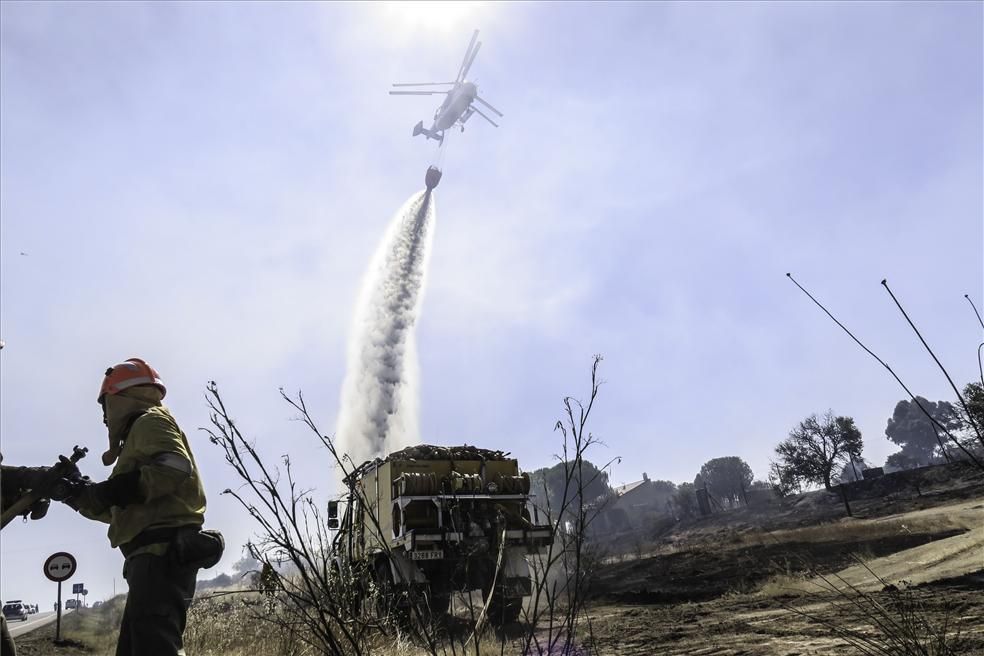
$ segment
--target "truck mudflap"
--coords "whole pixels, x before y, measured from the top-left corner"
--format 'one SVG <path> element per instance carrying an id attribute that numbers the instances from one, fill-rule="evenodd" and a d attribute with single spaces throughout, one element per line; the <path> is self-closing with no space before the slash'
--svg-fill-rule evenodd
<path id="1" fill-rule="evenodd" d="M 529 566 L 526 557 L 526 551 L 521 548 L 507 548 L 503 556 L 501 570 L 498 574 L 496 587 L 502 591 L 507 598 L 516 598 L 531 595 L 532 589 Z"/>
<path id="2" fill-rule="evenodd" d="M 515 548 L 508 548 L 503 555 L 502 572 L 500 573 L 508 579 L 520 577 L 529 579 L 530 573 L 529 567 L 524 550 Z"/>

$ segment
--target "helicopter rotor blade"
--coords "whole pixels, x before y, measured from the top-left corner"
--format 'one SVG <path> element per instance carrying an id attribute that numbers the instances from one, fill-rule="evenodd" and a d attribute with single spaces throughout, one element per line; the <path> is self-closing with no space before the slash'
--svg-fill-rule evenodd
<path id="1" fill-rule="evenodd" d="M 473 58 L 472 53 L 472 49 L 475 47 L 479 32 L 479 30 L 475 30 L 472 37 L 469 45 L 464 57 L 457 76 L 456 79 L 459 82 L 463 80 L 467 72 L 467 68 L 470 66 L 469 59 Z"/>
<path id="2" fill-rule="evenodd" d="M 441 91 L 388 91 L 389 95 L 445 95 L 445 92 Z"/>
<path id="3" fill-rule="evenodd" d="M 467 75 L 473 63 L 476 56 L 482 45 L 480 40 L 472 51 L 471 55 L 461 74 L 460 80 L 463 81 Z"/>
<path id="4" fill-rule="evenodd" d="M 479 114 L 481 116 L 495 127 L 501 127 L 496 123 L 484 113 L 480 110 L 478 108 L 472 107 L 475 113 Z"/>
<path id="5" fill-rule="evenodd" d="M 448 85 L 453 86 L 456 82 L 426 82 L 424 83 L 393 83 L 392 86 L 397 87 L 424 86 L 435 86 Z"/>
<path id="6" fill-rule="evenodd" d="M 485 106 L 500 117 L 504 116 L 504 114 L 495 108 L 486 101 L 480 97 L 476 96 L 475 100 L 479 102 Z"/>

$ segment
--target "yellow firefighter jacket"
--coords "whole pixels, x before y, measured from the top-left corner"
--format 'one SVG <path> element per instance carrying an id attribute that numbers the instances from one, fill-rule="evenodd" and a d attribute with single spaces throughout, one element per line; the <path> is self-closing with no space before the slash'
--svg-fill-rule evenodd
<path id="1" fill-rule="evenodd" d="M 140 469 L 140 489 L 144 501 L 121 508 L 115 506 L 109 509 L 79 507 L 80 513 L 88 518 L 109 523 L 108 536 L 113 547 L 127 544 L 145 530 L 187 526 L 199 527 L 203 524 L 206 502 L 201 478 L 187 439 L 167 409 L 160 405 L 149 408 L 133 422 L 110 478 Z M 165 548 L 140 548 L 139 552 L 164 552 Z"/>

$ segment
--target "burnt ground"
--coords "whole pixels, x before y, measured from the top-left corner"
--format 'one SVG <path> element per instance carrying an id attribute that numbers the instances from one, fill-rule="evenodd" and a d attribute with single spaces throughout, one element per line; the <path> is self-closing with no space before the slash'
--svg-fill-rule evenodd
<path id="1" fill-rule="evenodd" d="M 596 654 L 667 654 L 785 656 L 865 653 L 851 642 L 876 641 L 888 654 L 923 653 L 984 654 L 984 481 L 982 474 L 961 466 L 940 466 L 911 472 L 854 490 L 851 503 L 854 516 L 847 518 L 840 498 L 820 491 L 754 508 L 723 512 L 709 518 L 680 523 L 651 537 L 644 549 L 635 544 L 632 554 L 613 553 L 601 562 L 593 582 L 591 614 Z M 942 631 L 947 649 L 908 652 L 885 636 L 906 633 L 927 644 Z M 850 588 L 850 567 L 871 569 L 868 585 Z M 899 580 L 883 580 L 879 572 L 901 573 Z M 905 579 L 919 580 L 921 585 L 907 585 Z"/>
<path id="2" fill-rule="evenodd" d="M 857 558 L 868 560 L 964 533 L 965 529 L 951 529 L 936 533 L 908 534 L 864 540 L 835 540 L 823 542 L 789 542 L 723 549 L 698 548 L 611 564 L 603 568 L 595 580 L 592 596 L 601 600 L 617 602 L 657 604 L 709 601 L 726 594 L 753 592 L 762 584 L 778 575 L 791 575 L 836 571 L 854 564 Z"/>
<path id="3" fill-rule="evenodd" d="M 846 599 L 837 595 L 818 594 L 789 598 L 765 598 L 749 595 L 721 598 L 710 602 L 650 605 L 607 604 L 594 608 L 592 626 L 598 653 L 629 656 L 672 655 L 733 656 L 835 656 L 864 653 L 848 643 L 850 636 L 837 635 L 841 631 L 851 631 L 888 650 L 874 653 L 905 654 L 900 646 L 891 644 L 875 625 L 885 617 L 866 615 Z M 923 653 L 984 654 L 984 630 L 980 619 L 984 614 L 983 583 L 953 580 L 934 588 L 918 588 L 907 592 L 918 597 L 922 618 L 935 627 L 947 627 L 949 652 L 927 651 Z M 889 608 L 895 602 L 899 593 L 887 592 L 870 594 L 870 601 Z"/>

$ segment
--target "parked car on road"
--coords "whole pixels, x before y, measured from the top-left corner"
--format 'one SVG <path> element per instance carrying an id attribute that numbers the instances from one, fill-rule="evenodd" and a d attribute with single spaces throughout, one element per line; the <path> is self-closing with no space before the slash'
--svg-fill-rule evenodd
<path id="1" fill-rule="evenodd" d="M 26 606 L 22 603 L 16 602 L 18 603 L 8 603 L 4 605 L 2 610 L 4 618 L 9 620 L 18 619 L 25 621 L 28 619 L 28 611 Z"/>
<path id="2" fill-rule="evenodd" d="M 65 609 L 72 609 L 76 608 L 77 602 L 73 599 L 69 599 L 65 601 Z"/>

